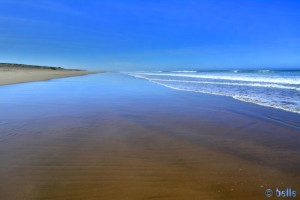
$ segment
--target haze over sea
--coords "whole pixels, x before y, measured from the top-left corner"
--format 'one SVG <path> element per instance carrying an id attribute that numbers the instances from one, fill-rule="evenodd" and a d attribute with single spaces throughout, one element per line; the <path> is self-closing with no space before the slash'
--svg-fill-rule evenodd
<path id="1" fill-rule="evenodd" d="M 239 100 L 284 110 L 291 112 L 300 113 L 300 70 L 234 70 L 212 71 L 154 71 L 148 72 L 144 71 L 130 72 L 126 73 L 137 78 L 142 78 L 161 85 L 178 90 L 182 90 L 220 95 L 229 96 Z"/>

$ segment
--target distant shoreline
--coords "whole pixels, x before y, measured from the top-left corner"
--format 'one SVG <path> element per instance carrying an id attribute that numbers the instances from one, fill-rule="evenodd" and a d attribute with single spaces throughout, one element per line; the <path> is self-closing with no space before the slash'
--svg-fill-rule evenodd
<path id="1" fill-rule="evenodd" d="M 91 74 L 98 73 L 98 72 L 76 69 L 66 69 L 59 67 L 44 66 L 32 65 L 17 64 L 9 63 L 0 63 L 0 86 L 2 85 L 6 85 L 38 81 L 44 81 L 56 78 L 62 78 L 66 77 L 79 76 Z"/>

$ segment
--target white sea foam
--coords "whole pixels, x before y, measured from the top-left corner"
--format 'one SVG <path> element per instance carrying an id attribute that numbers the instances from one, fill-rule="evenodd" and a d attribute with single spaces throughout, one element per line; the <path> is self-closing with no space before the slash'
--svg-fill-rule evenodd
<path id="1" fill-rule="evenodd" d="M 237 75 L 239 76 L 231 75 L 219 75 L 199 74 L 187 74 L 167 73 L 137 73 L 137 75 L 141 75 L 160 76 L 164 76 L 179 77 L 198 78 L 212 79 L 227 80 L 237 81 L 254 82 L 273 83 L 283 84 L 287 84 L 300 85 L 300 77 L 278 77 L 274 76 L 270 77 L 264 76 L 255 76 Z"/>
<path id="2" fill-rule="evenodd" d="M 231 96 L 235 99 L 246 102 L 251 103 L 257 104 L 263 106 L 270 107 L 283 110 L 296 113 L 300 114 L 300 108 L 295 106 L 290 107 L 288 106 L 277 105 L 273 103 L 270 101 L 271 102 L 267 102 L 251 99 L 252 98 L 247 98 L 242 96 L 234 95 L 236 96 Z"/>
<path id="3" fill-rule="evenodd" d="M 218 82 L 200 81 L 188 81 L 184 80 L 166 79 L 153 79 L 140 76 L 140 78 L 144 78 L 148 80 L 154 81 L 169 82 L 173 82 L 190 83 L 208 84 L 220 85 L 224 85 L 241 86 L 258 87 L 275 88 L 286 89 L 295 90 L 299 90 L 300 92 L 300 87 L 286 86 L 277 84 L 261 83 L 241 83 L 223 82 Z"/>

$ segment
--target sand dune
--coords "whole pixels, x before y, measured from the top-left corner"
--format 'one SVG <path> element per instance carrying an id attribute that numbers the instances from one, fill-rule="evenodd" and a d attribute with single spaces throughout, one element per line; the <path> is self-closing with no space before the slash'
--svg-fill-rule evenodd
<path id="1" fill-rule="evenodd" d="M 26 82 L 39 81 L 47 80 L 55 78 L 59 78 L 75 76 L 86 75 L 94 72 L 82 70 L 69 69 L 65 69 L 58 67 L 50 67 L 40 66 L 30 65 L 14 64 L 0 63 L 0 85 L 4 85 L 20 83 Z"/>

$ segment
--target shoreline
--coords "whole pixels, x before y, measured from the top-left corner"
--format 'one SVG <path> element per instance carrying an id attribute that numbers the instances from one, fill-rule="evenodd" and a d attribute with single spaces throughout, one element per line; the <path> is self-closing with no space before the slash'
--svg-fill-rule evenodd
<path id="1" fill-rule="evenodd" d="M 11 88 L 0 87 L 0 95 L 6 95 L 0 101 L 0 142 L 0 157 L 2 161 L 0 165 L 0 199 L 7 199 L 132 199 L 172 199 L 176 200 L 195 199 L 263 199 L 265 190 L 278 188 L 283 189 L 289 187 L 299 192 L 300 184 L 299 159 L 300 145 L 299 130 L 267 119 L 268 117 L 300 123 L 298 115 L 239 101 L 228 97 L 197 93 L 190 93 L 174 90 L 143 80 L 116 73 L 104 73 L 91 76 L 74 77 L 66 81 L 55 80 L 50 84 L 33 83 L 21 85 Z"/>
<path id="2" fill-rule="evenodd" d="M 57 78 L 63 78 L 77 76 L 81 76 L 85 75 L 99 73 L 97 72 L 74 69 L 66 69 L 59 67 L 51 67 L 31 65 L 16 64 L 4 63 L 0 63 L 0 86 L 16 84 L 31 82 L 40 81 L 46 81 Z"/>

